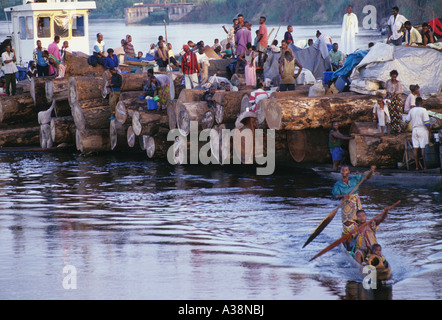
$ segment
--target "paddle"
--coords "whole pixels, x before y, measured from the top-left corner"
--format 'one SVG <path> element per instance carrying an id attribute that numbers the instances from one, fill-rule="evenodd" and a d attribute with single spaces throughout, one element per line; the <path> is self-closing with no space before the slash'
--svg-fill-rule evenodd
<path id="1" fill-rule="evenodd" d="M 165 27 L 165 32 L 167 51 L 168 62 L 169 72 L 168 78 L 169 76 L 169 80 L 170 86 L 169 84 L 170 92 L 170 99 L 174 99 L 175 95 L 174 84 L 173 82 L 172 69 L 170 66 L 170 58 L 168 45 L 167 34 L 167 24 L 165 19 L 163 19 L 163 20 Z"/>
<path id="2" fill-rule="evenodd" d="M 306 246 L 318 236 L 322 231 L 332 220 L 335 216 L 338 210 L 347 200 L 344 198 L 341 202 L 339 206 L 324 218 L 307 240 L 303 246 L 303 248 Z M 357 190 L 362 183 L 370 178 L 374 171 L 375 167 L 372 167 L 370 173 L 369 173 L 356 185 L 354 189 L 350 192 L 349 197 Z"/>
<path id="3" fill-rule="evenodd" d="M 398 201 L 390 207 L 386 207 L 383 212 L 379 214 L 367 222 L 366 222 L 360 226 L 355 230 L 351 231 L 351 232 L 346 234 L 328 246 L 316 255 L 311 259 L 310 258 L 309 262 L 324 254 L 337 246 L 342 243 L 352 238 L 353 234 L 353 233 L 358 232 L 359 234 L 359 230 L 362 229 L 378 218 L 385 214 L 390 210 L 400 203 L 400 201 Z"/>

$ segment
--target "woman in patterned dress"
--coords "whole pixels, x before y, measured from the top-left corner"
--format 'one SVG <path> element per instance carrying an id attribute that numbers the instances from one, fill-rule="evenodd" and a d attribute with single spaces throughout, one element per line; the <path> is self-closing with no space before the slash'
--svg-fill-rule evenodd
<path id="1" fill-rule="evenodd" d="M 392 133 L 400 133 L 402 130 L 402 116 L 404 104 L 400 96 L 402 93 L 402 84 L 398 79 L 397 81 L 398 73 L 396 70 L 391 70 L 390 75 L 391 79 L 387 80 L 386 85 L 387 97 L 390 101 L 388 110 L 390 115 L 391 120 L 390 124 Z"/>

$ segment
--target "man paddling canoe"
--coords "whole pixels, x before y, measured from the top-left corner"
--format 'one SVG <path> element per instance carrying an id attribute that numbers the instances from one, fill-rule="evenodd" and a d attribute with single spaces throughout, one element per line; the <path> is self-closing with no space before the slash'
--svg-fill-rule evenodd
<path id="1" fill-rule="evenodd" d="M 356 223 L 357 219 L 357 211 L 362 209 L 362 207 L 359 196 L 359 188 L 355 188 L 363 181 L 370 179 L 372 175 L 376 168 L 376 166 L 371 166 L 370 172 L 365 176 L 361 174 L 361 175 L 350 176 L 350 169 L 348 165 L 345 165 L 341 167 L 342 180 L 336 182 L 333 188 L 332 193 L 335 198 L 344 200 L 341 209 L 341 216 L 343 227 L 344 234 L 349 232 L 349 228 Z"/>

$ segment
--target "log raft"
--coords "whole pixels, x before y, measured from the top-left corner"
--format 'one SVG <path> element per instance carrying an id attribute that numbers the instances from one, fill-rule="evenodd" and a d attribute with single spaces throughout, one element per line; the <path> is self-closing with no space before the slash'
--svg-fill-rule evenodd
<path id="1" fill-rule="evenodd" d="M 269 128 L 279 130 L 299 130 L 321 128 L 331 128 L 332 121 L 338 121 L 341 126 L 350 125 L 356 121 L 371 121 L 373 107 L 376 102 L 374 96 L 361 95 L 349 93 L 342 93 L 335 95 L 331 95 L 324 97 L 312 97 L 292 99 L 272 98 L 262 101 L 265 114 L 265 119 Z"/>

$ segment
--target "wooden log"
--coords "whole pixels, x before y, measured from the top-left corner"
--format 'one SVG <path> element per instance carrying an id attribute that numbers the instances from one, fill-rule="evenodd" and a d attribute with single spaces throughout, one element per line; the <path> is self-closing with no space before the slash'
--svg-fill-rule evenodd
<path id="1" fill-rule="evenodd" d="M 167 113 L 169 120 L 169 129 L 172 129 L 170 130 L 177 128 L 177 116 L 178 112 L 177 107 L 178 106 L 177 99 L 172 99 L 174 100 L 168 100 L 166 103 L 166 107 Z"/>
<path id="2" fill-rule="evenodd" d="M 19 127 L 13 126 L 15 127 L 4 128 L 0 129 L 0 147 L 10 147 L 33 146 L 38 146 L 40 143 L 40 125 L 24 127 Z"/>
<path id="3" fill-rule="evenodd" d="M 233 138 L 231 134 L 231 130 L 234 129 L 234 124 L 229 123 L 225 124 L 214 125 L 210 133 L 210 143 L 211 155 L 216 159 L 217 163 L 221 165 L 226 164 L 232 164 L 233 146 Z"/>
<path id="4" fill-rule="evenodd" d="M 133 147 L 129 146 L 127 136 L 128 129 L 130 125 L 128 124 L 122 124 L 115 120 L 117 119 L 113 119 L 111 120 L 110 121 L 110 142 L 111 150 L 114 151 L 125 152 L 129 151 L 133 151 Z"/>
<path id="5" fill-rule="evenodd" d="M 123 101 L 125 100 L 138 98 L 138 100 L 140 96 L 146 96 L 146 92 L 144 91 L 123 91 L 125 92 L 121 92 L 120 95 L 119 101 Z"/>
<path id="6" fill-rule="evenodd" d="M 380 133 L 378 127 L 377 122 L 355 122 L 351 125 L 350 129 L 350 133 L 352 133 L 364 135 L 375 135 L 379 133 Z"/>
<path id="7" fill-rule="evenodd" d="M 442 109 L 442 93 L 440 93 L 435 96 L 432 96 L 428 98 L 423 100 L 422 105 L 424 107 L 428 110 L 431 110 L 437 112 Z"/>
<path id="8" fill-rule="evenodd" d="M 202 101 L 205 91 L 204 89 L 183 89 L 180 93 L 178 98 L 178 102 L 181 103 L 186 103 L 191 102 Z"/>
<path id="9" fill-rule="evenodd" d="M 88 129 L 109 129 L 110 106 L 107 99 L 97 98 L 99 99 L 84 100 L 78 101 L 72 111 L 73 118 L 77 129 L 81 130 Z"/>
<path id="10" fill-rule="evenodd" d="M 65 77 L 78 76 L 91 76 L 95 77 L 97 76 L 101 76 L 105 70 L 104 66 L 98 64 L 96 67 L 94 67 L 88 64 L 88 59 L 87 55 L 77 55 L 67 52 L 65 58 L 65 65 L 66 69 L 65 73 Z"/>
<path id="11" fill-rule="evenodd" d="M 167 158 L 167 154 L 169 149 L 173 143 L 172 141 L 167 141 L 167 136 L 168 132 L 165 128 L 161 128 L 159 132 L 153 136 L 146 136 L 145 146 L 145 150 L 148 158 L 153 159 L 163 159 Z"/>
<path id="12" fill-rule="evenodd" d="M 312 163 L 327 163 L 331 162 L 331 157 L 328 142 L 328 131 L 321 129 L 316 129 L 312 130 L 286 130 L 288 151 L 295 162 Z"/>
<path id="13" fill-rule="evenodd" d="M 129 98 L 122 100 L 120 96 L 120 99 L 116 106 L 115 119 L 121 124 L 132 123 L 132 119 L 134 111 L 141 110 L 146 110 L 147 106 L 146 100 L 139 99 L 139 97 Z"/>
<path id="14" fill-rule="evenodd" d="M 359 167 L 370 167 L 371 165 L 375 165 L 380 168 L 397 168 L 397 163 L 402 161 L 404 153 L 406 139 L 411 139 L 411 133 L 402 133 L 397 135 L 384 136 L 376 135 L 363 135 L 355 134 L 355 139 L 349 140 L 349 150 L 351 165 Z"/>
<path id="15" fill-rule="evenodd" d="M 201 122 L 201 129 L 208 129 L 212 128 L 215 122 L 215 111 L 213 108 L 209 108 L 204 114 L 202 119 Z"/>
<path id="16" fill-rule="evenodd" d="M 77 76 L 75 77 L 71 77 L 69 81 L 69 93 L 68 98 L 71 109 L 73 104 L 78 103 L 78 101 L 95 99 L 102 98 L 101 92 L 102 88 L 102 77 L 97 77 Z"/>
<path id="17" fill-rule="evenodd" d="M 30 91 L 31 97 L 33 98 L 34 106 L 44 108 L 49 106 L 53 102 L 46 99 L 46 80 L 43 78 L 39 78 L 33 77 L 31 78 Z"/>
<path id="18" fill-rule="evenodd" d="M 25 94 L 12 96 L 0 96 L 0 123 L 24 122 L 33 121 L 37 122 L 37 115 L 39 109 L 34 106 L 33 98 L 29 94 Z"/>
<path id="19" fill-rule="evenodd" d="M 215 119 L 217 124 L 228 123 L 233 123 L 242 110 L 243 102 L 244 97 L 247 96 L 247 103 L 249 98 L 250 90 L 244 91 L 220 91 L 216 92 L 213 98 L 215 101 Z"/>
<path id="20" fill-rule="evenodd" d="M 62 143 L 72 144 L 75 140 L 76 129 L 74 121 L 72 116 L 66 116 L 62 117 L 52 117 L 50 126 L 51 130 L 51 138 L 55 146 Z"/>
<path id="21" fill-rule="evenodd" d="M 184 103 L 178 102 L 178 106 L 177 127 L 183 136 L 187 136 L 190 132 L 190 122 L 194 121 L 198 122 L 198 128 L 201 129 L 201 124 L 203 119 L 206 112 L 209 109 L 206 101 L 199 101 L 197 102 L 192 102 Z"/>
<path id="22" fill-rule="evenodd" d="M 100 152 L 110 151 L 110 144 L 109 129 L 79 130 L 77 127 L 76 132 L 76 146 L 79 151 L 83 153 Z"/>
<path id="23" fill-rule="evenodd" d="M 121 73 L 122 81 L 121 92 L 136 91 L 141 91 L 143 88 L 143 83 L 147 78 L 147 73 Z M 110 71 L 105 71 L 102 76 L 102 84 L 101 88 L 102 92 L 102 98 L 106 98 L 110 91 L 109 90 L 108 85 L 110 84 L 111 76 Z"/>
<path id="24" fill-rule="evenodd" d="M 134 133 L 138 136 L 147 135 L 152 136 L 159 131 L 160 126 L 165 127 L 169 125 L 169 119 L 166 113 L 162 112 L 154 111 L 144 111 L 138 110 L 134 112 L 132 118 L 132 128 Z"/>
<path id="25" fill-rule="evenodd" d="M 65 77 L 62 78 L 48 79 L 45 80 L 45 90 L 46 100 L 49 102 L 53 102 L 51 101 L 55 99 L 58 103 L 58 101 L 68 101 L 69 91 L 69 78 Z"/>
<path id="26" fill-rule="evenodd" d="M 138 136 L 134 133 L 132 125 L 130 125 L 127 129 L 126 135 L 127 143 L 130 148 L 133 148 L 136 144 L 136 143 Z"/>
<path id="27" fill-rule="evenodd" d="M 359 121 L 363 122 L 372 120 L 372 110 L 376 101 L 374 96 L 354 94 L 352 93 L 342 93 L 337 95 L 330 95 L 326 97 L 314 97 L 291 99 L 286 99 L 272 98 L 263 101 L 263 106 L 265 110 L 267 124 L 270 129 L 285 130 L 297 130 L 321 128 L 331 128 L 332 121 L 338 121 L 341 126 L 349 125 L 355 121 Z"/>

